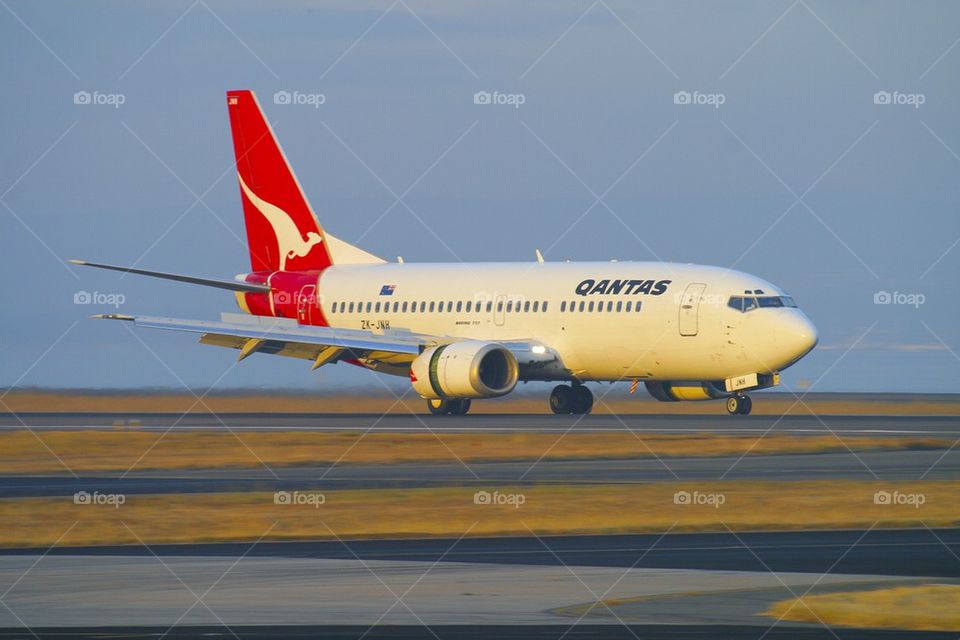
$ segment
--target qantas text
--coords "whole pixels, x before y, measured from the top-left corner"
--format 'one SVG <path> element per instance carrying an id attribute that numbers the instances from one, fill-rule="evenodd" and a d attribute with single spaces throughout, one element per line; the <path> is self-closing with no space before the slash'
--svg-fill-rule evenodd
<path id="1" fill-rule="evenodd" d="M 576 294 L 583 296 L 596 294 L 605 295 L 627 295 L 638 294 L 661 295 L 665 293 L 672 280 L 639 280 L 635 279 L 627 280 L 613 280 L 605 279 L 597 281 L 593 279 L 585 279 L 578 284 L 575 289 Z"/>

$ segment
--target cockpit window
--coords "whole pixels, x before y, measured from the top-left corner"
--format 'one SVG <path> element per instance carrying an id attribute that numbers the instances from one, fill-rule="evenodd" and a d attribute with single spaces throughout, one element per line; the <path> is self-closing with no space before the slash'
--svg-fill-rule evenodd
<path id="1" fill-rule="evenodd" d="M 790 296 L 778 296 L 762 295 L 758 296 L 748 295 L 742 296 L 731 296 L 728 302 L 728 306 L 742 312 L 747 312 L 757 308 L 780 307 L 789 307 L 794 308 L 797 306 L 794 301 Z"/>

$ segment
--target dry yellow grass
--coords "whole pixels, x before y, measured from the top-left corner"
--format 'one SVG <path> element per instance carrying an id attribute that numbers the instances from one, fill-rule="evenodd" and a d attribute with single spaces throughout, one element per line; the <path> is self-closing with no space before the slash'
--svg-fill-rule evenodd
<path id="1" fill-rule="evenodd" d="M 684 483 L 586 486 L 578 485 L 547 485 L 516 487 L 483 487 L 488 491 L 523 495 L 523 505 L 474 504 L 474 487 L 409 489 L 330 491 L 321 506 L 274 504 L 274 493 L 127 496 L 123 506 L 75 505 L 71 497 L 0 499 L 0 545 L 7 547 L 35 547 L 77 545 L 243 541 L 282 539 L 385 537 L 527 535 L 613 533 L 714 530 L 742 530 L 920 526 L 945 527 L 960 525 L 960 514 L 954 506 L 959 484 L 950 482 L 921 482 L 898 486 L 898 491 L 924 493 L 923 507 L 873 504 L 874 491 L 887 487 L 871 482 L 726 482 L 695 485 Z M 679 491 L 723 494 L 725 500 L 718 508 L 705 504 L 677 504 L 673 496 Z"/>
<path id="2" fill-rule="evenodd" d="M 109 431 L 65 431 L 43 432 L 13 431 L 0 433 L 0 473 L 64 472 L 65 467 L 77 472 L 137 469 L 179 469 L 225 467 L 285 466 L 337 462 L 341 464 L 358 463 L 444 462 L 494 460 L 572 459 L 729 456 L 840 451 L 946 449 L 953 443 L 949 440 L 925 437 L 858 437 L 770 435 L 759 440 L 756 436 L 719 436 L 715 434 L 680 435 L 613 433 L 572 433 L 568 434 L 519 432 L 434 434 L 426 433 L 371 433 L 362 438 L 355 432 L 245 432 L 235 435 L 228 432 L 174 432 L 167 434 L 136 430 Z"/>
<path id="3" fill-rule="evenodd" d="M 138 393 L 50 391 L 13 389 L 4 395 L 5 410 L 21 413 L 38 412 L 61 413 L 84 412 L 149 413 L 167 412 L 178 413 L 191 411 L 199 414 L 262 413 L 365 413 L 426 414 L 424 402 L 415 396 L 398 401 L 390 395 L 369 396 L 344 393 L 335 395 L 252 392 L 229 394 L 215 392 L 205 396 L 201 404 L 190 393 L 150 392 Z M 757 415 L 809 415 L 812 410 L 819 415 L 935 415 L 960 416 L 960 397 L 955 395 L 901 396 L 886 394 L 810 394 L 801 405 L 790 394 L 757 394 L 752 411 Z M 693 415 L 723 415 L 724 409 L 720 402 L 659 403 L 648 396 L 642 389 L 634 396 L 627 395 L 627 385 L 621 385 L 595 404 L 594 413 L 643 414 L 663 413 Z M 513 394 L 504 398 L 475 402 L 470 411 L 476 414 L 543 414 L 548 412 L 546 396 L 540 397 Z M 598 394 L 605 394 L 610 390 L 603 386 Z"/>
<path id="4" fill-rule="evenodd" d="M 786 620 L 865 628 L 890 628 L 931 631 L 960 631 L 960 585 L 914 585 L 866 591 L 842 592 L 807 596 L 800 599 L 790 599 L 775 604 L 764 614 Z"/>

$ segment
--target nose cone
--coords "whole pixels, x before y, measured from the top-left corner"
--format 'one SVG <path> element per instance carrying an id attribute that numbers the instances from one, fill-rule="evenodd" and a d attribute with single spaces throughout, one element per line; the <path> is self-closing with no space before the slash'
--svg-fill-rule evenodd
<path id="1" fill-rule="evenodd" d="M 775 335 L 778 349 L 794 361 L 798 360 L 812 350 L 818 341 L 817 330 L 810 320 L 799 310 L 792 309 L 790 313 L 779 319 L 775 331 Z"/>

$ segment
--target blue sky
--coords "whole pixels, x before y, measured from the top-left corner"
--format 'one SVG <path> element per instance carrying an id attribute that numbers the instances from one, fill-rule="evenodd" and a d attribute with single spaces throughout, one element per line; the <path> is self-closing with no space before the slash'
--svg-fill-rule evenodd
<path id="1" fill-rule="evenodd" d="M 790 291 L 821 331 L 821 346 L 783 377 L 787 385 L 825 390 L 960 392 L 960 316 L 955 278 L 960 257 L 960 130 L 956 116 L 960 103 L 960 6 L 952 2 L 554 2 L 548 3 L 330 2 L 5 2 L 0 8 L 4 141 L 0 148 L 0 266 L 8 274 L 0 346 L 0 385 L 88 387 L 275 387 L 323 390 L 364 385 L 382 388 L 372 375 L 340 364 L 311 373 L 304 362 L 256 356 L 235 367 L 233 352 L 197 345 L 188 336 L 141 332 L 85 318 L 112 306 L 74 304 L 78 291 L 123 295 L 120 311 L 208 319 L 236 307 L 228 293 L 64 266 L 63 259 L 74 257 L 226 278 L 247 269 L 243 226 L 223 94 L 231 88 L 255 89 L 324 226 L 382 256 L 417 261 L 531 260 L 537 247 L 551 260 L 659 259 L 731 266 L 769 279 Z M 321 106 L 273 104 L 277 90 L 324 97 Z M 473 103 L 477 91 L 522 96 L 523 105 Z M 874 304 L 880 291 L 912 295 L 911 304 Z M 89 92 L 92 104 L 74 104 L 76 92 Z M 380 381 L 402 390 L 403 379 Z"/>

